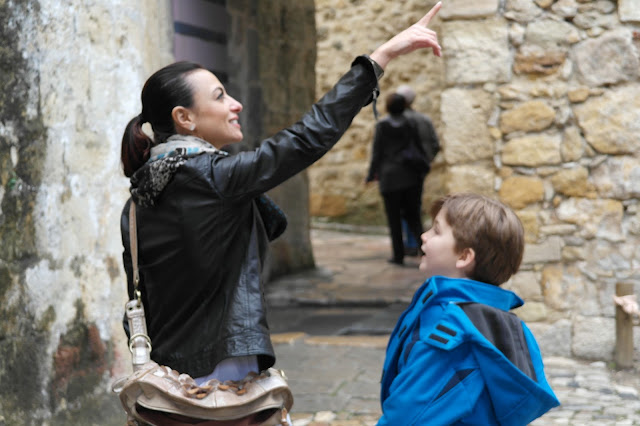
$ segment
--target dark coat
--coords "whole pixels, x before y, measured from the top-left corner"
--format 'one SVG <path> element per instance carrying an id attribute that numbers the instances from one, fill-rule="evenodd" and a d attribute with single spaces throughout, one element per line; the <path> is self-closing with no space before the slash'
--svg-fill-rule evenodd
<path id="1" fill-rule="evenodd" d="M 406 166 L 402 153 L 412 141 L 413 132 L 408 119 L 402 115 L 393 118 L 386 117 L 379 121 L 376 126 L 369 171 L 366 180 L 368 182 L 378 179 L 379 183 L 379 191 L 383 193 L 398 191 L 422 185 L 425 176 Z"/>
<path id="2" fill-rule="evenodd" d="M 429 117 L 412 109 L 406 108 L 403 114 L 415 123 L 418 136 L 421 142 L 429 164 L 433 161 L 435 157 L 440 150 L 439 138 Z"/>
<path id="3" fill-rule="evenodd" d="M 351 68 L 339 81 L 299 122 L 264 141 L 257 149 L 229 156 L 213 153 L 207 153 L 190 158 L 179 168 L 152 207 L 137 207 L 137 214 L 141 290 L 146 313 L 148 332 L 153 345 L 151 358 L 158 363 L 195 377 L 211 373 L 219 362 L 230 357 L 257 355 L 261 368 L 272 366 L 276 360 L 270 339 L 263 285 L 263 267 L 268 247 L 268 236 L 256 204 L 256 198 L 303 170 L 321 157 L 339 140 L 361 108 L 370 102 L 377 87 L 377 81 L 372 64 L 364 57 L 358 57 Z M 129 248 L 129 201 L 122 212 L 121 229 L 124 248 L 123 259 L 128 281 L 129 297 L 133 292 L 131 258 Z"/>

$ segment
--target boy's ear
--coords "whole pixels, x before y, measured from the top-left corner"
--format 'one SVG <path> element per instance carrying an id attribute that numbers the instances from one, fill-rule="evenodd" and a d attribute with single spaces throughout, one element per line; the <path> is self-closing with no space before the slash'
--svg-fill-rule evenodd
<path id="1" fill-rule="evenodd" d="M 464 248 L 460 253 L 456 262 L 456 268 L 457 268 L 466 272 L 472 270 L 475 265 L 475 251 L 471 248 Z"/>
<path id="2" fill-rule="evenodd" d="M 176 131 L 181 134 L 187 134 L 194 124 L 192 120 L 192 115 L 190 111 L 186 108 L 182 106 L 177 106 L 172 109 L 171 115 L 176 127 Z"/>

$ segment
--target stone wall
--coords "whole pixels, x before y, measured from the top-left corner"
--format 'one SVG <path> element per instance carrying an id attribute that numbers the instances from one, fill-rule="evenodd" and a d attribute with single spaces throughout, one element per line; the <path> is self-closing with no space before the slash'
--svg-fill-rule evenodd
<path id="1" fill-rule="evenodd" d="M 9 0 L 0 2 L 2 37 L 0 83 L 0 313 L 0 424 L 122 424 L 125 419 L 109 387 L 112 378 L 127 374 L 130 361 L 120 322 L 126 297 L 121 261 L 121 244 L 118 230 L 120 211 L 127 196 L 127 184 L 120 169 L 120 141 L 126 122 L 140 111 L 139 90 L 151 71 L 171 61 L 171 23 L 167 5 L 152 0 L 108 1 Z"/>
<path id="2" fill-rule="evenodd" d="M 433 117 L 443 148 L 425 185 L 425 205 L 435 197 L 448 192 L 475 191 L 499 198 L 515 209 L 525 225 L 527 245 L 522 270 L 506 285 L 524 297 L 527 303 L 517 313 L 531 325 L 546 355 L 573 356 L 590 359 L 611 359 L 615 340 L 613 295 L 617 281 L 633 281 L 640 294 L 640 5 L 632 0 L 481 0 L 447 0 L 434 26 L 439 32 L 444 55 L 441 60 L 422 53 L 392 64 L 381 82 L 382 97 L 403 82 L 412 85 L 418 93 L 416 108 Z M 377 0 L 317 0 L 317 19 L 319 39 L 317 92 L 322 93 L 348 65 L 353 55 L 370 51 L 402 27 L 418 19 L 431 4 Z M 313 168 L 311 174 L 312 214 L 348 222 L 384 223 L 378 190 L 362 186 L 368 163 L 374 123 L 370 110 L 364 110 L 334 151 Z M 640 335 L 636 332 L 636 354 L 640 354 Z"/>
<path id="3" fill-rule="evenodd" d="M 316 0 L 316 20 L 318 43 L 316 93 L 319 97 L 328 90 L 349 67 L 356 55 L 370 52 L 393 35 L 418 20 L 437 1 L 411 0 L 404 1 L 364 0 L 353 1 L 339 0 Z M 310 169 L 310 207 L 312 216 L 329 218 L 334 221 L 342 221 L 359 224 L 384 224 L 385 220 L 381 201 L 376 185 L 364 186 L 375 123 L 371 105 L 358 115 L 338 145 Z M 422 51 L 398 59 L 389 65 L 380 83 L 381 95 L 376 108 L 384 115 L 384 97 L 400 84 L 410 84 L 418 94 L 414 103 L 415 109 L 428 114 L 439 128 L 440 120 L 440 95 L 444 81 L 444 62 L 434 58 L 430 52 Z M 442 162 L 439 157 L 427 184 L 428 187 L 439 186 Z M 436 21 L 432 28 L 440 30 L 440 21 Z M 430 190 L 428 194 L 434 194 L 435 190 Z"/>

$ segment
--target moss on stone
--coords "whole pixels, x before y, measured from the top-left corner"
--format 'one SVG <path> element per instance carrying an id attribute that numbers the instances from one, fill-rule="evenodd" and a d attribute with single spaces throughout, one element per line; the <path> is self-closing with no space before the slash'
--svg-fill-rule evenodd
<path id="1" fill-rule="evenodd" d="M 45 334 L 30 331 L 24 320 L 15 324 L 23 330 L 14 334 L 9 335 L 3 334 L 0 338 L 0 383 L 4 384 L 0 388 L 0 404 L 6 424 L 41 424 L 36 422 L 36 413 L 42 411 L 43 403 L 41 390 L 44 379 L 40 366 L 45 364 L 47 338 Z M 24 315 L 24 312 L 5 312 L 1 314 L 4 319 L 7 315 Z"/>
<path id="2" fill-rule="evenodd" d="M 20 43 L 25 20 L 37 15 L 39 4 L 36 0 L 15 0 L 10 3 L 2 0 L 0 4 L 0 38 L 2 42 L 0 49 L 0 112 L 2 131 L 0 135 L 0 184 L 4 190 L 0 208 L 0 266 L 0 324 L 0 405 L 4 424 L 42 424 L 41 416 L 46 416 L 42 386 L 47 381 L 42 366 L 46 365 L 46 347 L 48 340 L 48 329 L 52 320 L 49 314 L 39 325 L 27 308 L 23 288 L 24 276 L 22 272 L 36 260 L 35 231 L 33 214 L 37 187 L 41 183 L 46 140 L 46 130 L 41 116 L 30 114 L 34 109 L 29 95 L 34 73 L 23 56 Z"/>

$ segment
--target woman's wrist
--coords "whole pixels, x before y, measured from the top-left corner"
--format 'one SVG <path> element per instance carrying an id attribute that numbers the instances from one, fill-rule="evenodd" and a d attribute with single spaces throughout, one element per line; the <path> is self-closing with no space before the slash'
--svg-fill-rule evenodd
<path id="1" fill-rule="evenodd" d="M 379 65 L 379 67 L 383 70 L 385 69 L 388 63 L 391 59 L 391 57 L 385 53 L 384 52 L 381 47 L 377 49 L 376 50 L 368 56 Z"/>

